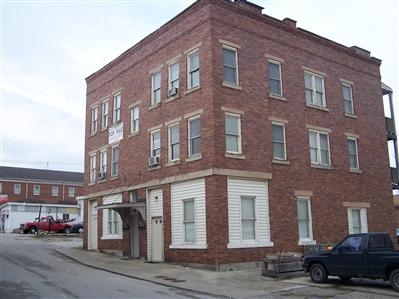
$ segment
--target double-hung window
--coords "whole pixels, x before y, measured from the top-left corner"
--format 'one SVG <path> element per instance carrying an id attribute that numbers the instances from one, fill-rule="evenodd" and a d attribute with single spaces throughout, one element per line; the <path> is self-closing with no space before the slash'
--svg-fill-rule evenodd
<path id="1" fill-rule="evenodd" d="M 131 119 L 130 134 L 138 133 L 139 131 L 139 106 L 137 105 L 135 106 L 133 106 L 130 111 Z"/>
<path id="2" fill-rule="evenodd" d="M 187 89 L 190 89 L 196 87 L 200 85 L 200 67 L 199 54 L 198 50 L 195 50 L 195 51 L 188 54 L 187 57 Z"/>
<path id="3" fill-rule="evenodd" d="M 189 153 L 189 157 L 196 156 L 201 154 L 201 121 L 199 116 L 197 116 L 192 118 L 188 119 L 188 131 L 189 147 L 188 149 Z"/>
<path id="4" fill-rule="evenodd" d="M 329 137 L 328 133 L 317 131 L 310 130 L 309 133 L 310 155 L 312 164 L 316 164 L 325 166 L 329 166 L 331 165 L 330 158 L 330 154 Z"/>
<path id="5" fill-rule="evenodd" d="M 226 145 L 226 153 L 240 154 L 242 153 L 241 142 L 241 134 L 240 115 L 239 115 L 227 113 L 225 115 L 225 123 Z"/>
<path id="6" fill-rule="evenodd" d="M 169 141 L 169 161 L 175 161 L 179 160 L 180 156 L 180 139 L 179 124 L 173 124 L 175 125 L 171 125 L 168 129 Z"/>
<path id="7" fill-rule="evenodd" d="M 352 86 L 348 84 L 344 83 L 342 87 L 343 87 L 343 91 L 344 107 L 345 114 L 354 115 L 354 110 L 352 94 Z"/>
<path id="8" fill-rule="evenodd" d="M 40 185 L 34 185 L 33 191 L 33 195 L 40 195 Z"/>
<path id="9" fill-rule="evenodd" d="M 68 196 L 71 197 L 75 197 L 75 187 L 68 187 Z"/>
<path id="10" fill-rule="evenodd" d="M 168 80 L 169 78 L 168 87 L 170 91 L 174 90 L 175 88 L 179 88 L 179 64 L 177 61 L 176 63 L 170 64 L 168 70 L 169 73 Z"/>
<path id="11" fill-rule="evenodd" d="M 187 243 L 193 243 L 196 241 L 195 230 L 195 218 L 194 203 L 194 199 L 191 199 L 187 200 L 183 200 L 183 215 L 184 237 L 184 242 Z"/>
<path id="12" fill-rule="evenodd" d="M 255 201 L 255 197 L 249 196 L 241 196 L 241 234 L 242 240 L 255 240 L 256 238 L 256 224 Z"/>
<path id="13" fill-rule="evenodd" d="M 276 61 L 269 60 L 268 63 L 268 71 L 269 93 L 272 95 L 283 97 L 282 87 L 281 68 L 281 63 Z"/>
<path id="14" fill-rule="evenodd" d="M 14 194 L 21 194 L 21 184 L 14 184 Z"/>
<path id="15" fill-rule="evenodd" d="M 368 231 L 367 215 L 367 211 L 366 208 L 348 208 L 348 218 L 349 232 L 350 234 L 359 233 L 367 233 Z"/>
<path id="16" fill-rule="evenodd" d="M 151 75 L 151 106 L 158 104 L 161 100 L 161 73 L 159 70 Z"/>
<path id="17" fill-rule="evenodd" d="M 107 128 L 108 124 L 108 116 L 109 106 L 109 102 L 110 101 L 106 100 L 102 103 L 102 119 L 101 128 L 103 129 Z"/>
<path id="18" fill-rule="evenodd" d="M 348 153 L 349 163 L 350 170 L 357 170 L 359 169 L 358 152 L 357 140 L 358 139 L 349 137 L 350 138 L 347 138 L 348 149 Z"/>
<path id="19" fill-rule="evenodd" d="M 223 81 L 226 83 L 235 85 L 239 85 L 238 76 L 238 62 L 237 49 L 231 47 L 225 46 L 223 46 Z"/>
<path id="20" fill-rule="evenodd" d="M 274 123 L 273 121 L 272 126 L 272 143 L 273 155 L 273 159 L 278 160 L 286 160 L 286 149 L 285 132 L 285 128 L 284 124 L 278 123 Z"/>
<path id="21" fill-rule="evenodd" d="M 59 191 L 59 187 L 57 186 L 52 186 L 52 196 L 58 196 Z"/>
<path id="22" fill-rule="evenodd" d="M 311 209 L 310 198 L 304 197 L 298 197 L 297 200 L 298 223 L 299 241 L 300 245 L 307 242 L 312 242 L 313 240 L 312 224 L 311 213 Z"/>
<path id="23" fill-rule="evenodd" d="M 115 146 L 113 146 L 111 152 L 111 177 L 117 177 L 119 174 L 119 159 L 120 153 L 119 146 L 117 145 Z"/>
<path id="24" fill-rule="evenodd" d="M 97 132 L 98 128 L 98 106 L 95 106 L 91 108 L 91 134 L 93 134 Z"/>
<path id="25" fill-rule="evenodd" d="M 326 102 L 324 88 L 324 78 L 323 76 L 307 72 L 305 72 L 305 80 L 306 98 L 306 102 L 307 104 L 316 106 L 321 107 L 326 107 Z"/>
<path id="26" fill-rule="evenodd" d="M 99 168 L 100 175 L 100 179 L 105 178 L 106 173 L 107 169 L 107 150 L 105 149 L 100 152 L 100 170 Z"/>
<path id="27" fill-rule="evenodd" d="M 161 142 L 160 138 L 161 138 L 159 130 L 151 132 L 151 142 L 150 147 L 151 145 L 151 151 L 150 156 L 153 157 L 160 157 L 161 151 Z"/>
<path id="28" fill-rule="evenodd" d="M 90 177 L 89 179 L 90 183 L 94 183 L 96 179 L 96 154 L 91 154 L 90 157 Z"/>
<path id="29" fill-rule="evenodd" d="M 121 119 L 121 93 L 117 93 L 119 94 L 114 95 L 113 109 L 113 123 L 116 123 L 120 121 Z"/>

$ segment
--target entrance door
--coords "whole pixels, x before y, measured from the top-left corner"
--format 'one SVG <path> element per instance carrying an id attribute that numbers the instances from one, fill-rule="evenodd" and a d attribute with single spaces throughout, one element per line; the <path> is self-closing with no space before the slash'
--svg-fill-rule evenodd
<path id="1" fill-rule="evenodd" d="M 93 201 L 89 201 L 89 213 L 88 230 L 88 249 L 93 250 L 97 250 L 98 248 L 98 231 L 97 210 L 97 202 L 98 201 L 94 200 Z"/>
<path id="2" fill-rule="evenodd" d="M 152 245 L 152 259 L 150 259 L 154 262 L 163 262 L 163 230 L 162 217 L 152 217 L 151 225 L 152 239 L 151 237 Z"/>

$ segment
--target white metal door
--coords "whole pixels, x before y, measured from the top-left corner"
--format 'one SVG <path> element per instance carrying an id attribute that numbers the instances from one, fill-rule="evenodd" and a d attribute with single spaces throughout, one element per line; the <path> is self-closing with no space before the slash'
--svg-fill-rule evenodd
<path id="1" fill-rule="evenodd" d="M 98 230 L 97 209 L 97 202 L 98 201 L 94 200 L 93 201 L 89 201 L 89 212 L 88 233 L 88 249 L 93 250 L 97 250 L 98 248 Z"/>
<path id="2" fill-rule="evenodd" d="M 155 262 L 162 262 L 163 260 L 163 230 L 162 217 L 152 217 L 151 225 L 152 231 L 152 243 L 152 261 Z"/>

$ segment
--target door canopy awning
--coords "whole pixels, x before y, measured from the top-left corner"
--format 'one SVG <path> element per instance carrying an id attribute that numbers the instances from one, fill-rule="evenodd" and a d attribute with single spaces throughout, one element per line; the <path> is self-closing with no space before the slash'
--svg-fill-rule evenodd
<path id="1" fill-rule="evenodd" d="M 140 213 L 141 217 L 144 221 L 146 221 L 146 217 L 145 202 L 132 202 L 130 203 L 118 203 L 106 204 L 97 206 L 97 209 L 111 209 L 115 211 L 121 216 L 122 216 L 123 211 L 126 209 L 132 209 L 136 210 Z"/>

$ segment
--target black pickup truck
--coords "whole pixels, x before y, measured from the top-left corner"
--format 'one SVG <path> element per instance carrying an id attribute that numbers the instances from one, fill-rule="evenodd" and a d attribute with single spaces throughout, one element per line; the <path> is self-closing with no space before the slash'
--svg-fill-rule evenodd
<path id="1" fill-rule="evenodd" d="M 353 277 L 375 279 L 389 280 L 391 285 L 394 290 L 399 291 L 399 252 L 394 250 L 394 245 L 388 233 L 363 233 L 361 234 L 353 234 L 348 236 L 334 247 L 331 251 L 306 254 L 304 258 L 303 265 L 305 273 L 309 273 L 313 282 L 322 283 L 326 281 L 329 275 L 339 277 L 343 280 L 349 280 Z"/>

